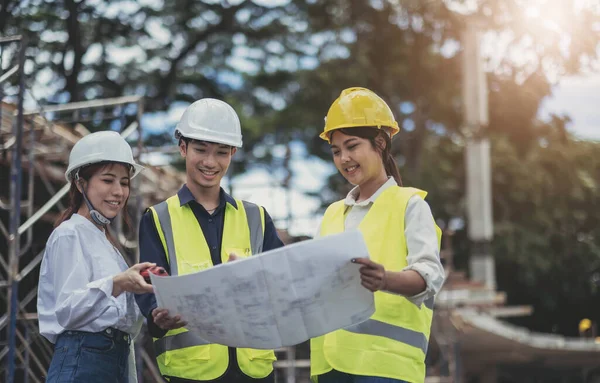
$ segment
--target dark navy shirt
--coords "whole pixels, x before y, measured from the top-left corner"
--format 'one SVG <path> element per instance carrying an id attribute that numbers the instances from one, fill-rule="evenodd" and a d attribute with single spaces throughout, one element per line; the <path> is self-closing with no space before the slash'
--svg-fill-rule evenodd
<path id="1" fill-rule="evenodd" d="M 236 201 L 221 188 L 220 193 L 220 202 L 213 214 L 209 214 L 203 206 L 197 202 L 187 186 L 183 186 L 177 193 L 181 206 L 189 205 L 199 223 L 210 250 L 213 265 L 221 264 L 221 251 L 226 203 L 238 209 Z M 170 267 L 151 212 L 147 211 L 143 216 L 140 223 L 139 232 L 140 262 L 151 262 L 163 267 L 170 273 Z M 150 334 L 155 337 L 162 337 L 167 332 L 154 324 L 151 313 L 157 306 L 155 295 L 149 292 L 148 294 L 136 295 L 136 301 L 142 313 L 147 319 Z M 278 236 L 275 227 L 271 218 L 265 209 L 265 229 L 263 245 L 263 252 L 284 246 L 282 242 Z"/>

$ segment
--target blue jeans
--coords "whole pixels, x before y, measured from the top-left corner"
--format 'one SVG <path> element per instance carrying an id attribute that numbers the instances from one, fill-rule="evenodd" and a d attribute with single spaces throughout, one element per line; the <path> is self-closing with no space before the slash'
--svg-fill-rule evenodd
<path id="1" fill-rule="evenodd" d="M 318 383 L 410 383 L 405 381 L 396 379 L 379 377 L 353 375 L 341 372 L 334 370 L 329 372 L 318 376 Z"/>
<path id="2" fill-rule="evenodd" d="M 76 331 L 67 331 L 59 335 L 56 342 L 53 357 L 48 372 L 46 383 L 72 383 L 76 382 L 95 383 L 128 383 L 128 373 L 127 369 L 130 338 L 126 333 L 113 329 L 107 329 L 102 332 L 95 333 Z"/>

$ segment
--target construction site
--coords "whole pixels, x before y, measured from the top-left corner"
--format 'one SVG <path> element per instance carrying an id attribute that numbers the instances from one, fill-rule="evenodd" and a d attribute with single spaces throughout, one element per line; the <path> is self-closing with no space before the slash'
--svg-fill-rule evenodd
<path id="1" fill-rule="evenodd" d="M 19 78 L 18 94 L 7 102 L 2 97 L 0 135 L 0 305 L 0 374 L 5 382 L 43 382 L 53 353 L 52 345 L 39 334 L 36 309 L 38 274 L 46 243 L 59 212 L 63 210 L 69 186 L 64 177 L 70 150 L 80 138 L 90 133 L 86 126 L 89 120 L 114 119 L 126 108 L 134 108 L 138 119 L 115 129 L 134 147 L 134 157 L 147 168 L 133 183 L 128 212 L 134 225 L 128 228 L 123 219 L 116 220 L 113 229 L 131 265 L 139 258 L 137 243 L 137 225 L 145 209 L 175 194 L 185 181 L 185 173 L 168 164 L 157 166 L 144 161 L 150 150 L 143 145 L 144 97 L 132 96 L 25 108 L 24 53 L 18 66 L 0 74 L 0 85 L 13 75 Z M 497 290 L 494 261 L 486 244 L 492 240 L 489 177 L 489 142 L 473 133 L 471 144 L 465 154 L 468 168 L 469 218 L 480 224 L 471 226 L 470 239 L 478 245 L 466 271 L 453 268 L 453 231 L 445 229 L 441 257 L 445 266 L 447 279 L 443 289 L 436 297 L 432 333 L 427 357 L 427 383 L 461 383 L 538 382 L 543 377 L 545 382 L 568 383 L 573 382 L 600 383 L 600 344 L 593 339 L 569 338 L 553 334 L 535 333 L 508 323 L 505 319 L 531 315 L 531 306 L 506 306 L 506 294 Z M 476 74 L 481 72 L 475 32 L 466 36 L 464 93 L 466 124 L 476 127 L 486 124 L 487 102 L 481 89 L 486 86 Z M 305 344 L 277 350 L 276 382 L 300 383 L 309 381 L 309 346 Z M 150 336 L 145 331 L 135 340 L 139 382 L 162 382 L 152 349 Z M 281 239 L 287 244 L 307 239 L 289 235 L 286 225 L 276 221 Z M 17 44 L 24 51 L 22 38 L 15 36 L 0 39 L 0 44 Z"/>

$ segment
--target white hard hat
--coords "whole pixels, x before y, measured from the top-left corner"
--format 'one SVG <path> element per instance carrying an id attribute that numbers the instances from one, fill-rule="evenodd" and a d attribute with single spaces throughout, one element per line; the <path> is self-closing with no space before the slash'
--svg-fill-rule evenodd
<path id="1" fill-rule="evenodd" d="M 132 166 L 133 170 L 132 179 L 144 169 L 141 165 L 136 164 L 133 158 L 131 147 L 120 134 L 114 131 L 102 131 L 87 135 L 80 139 L 73 147 L 70 154 L 68 168 L 65 174 L 67 181 L 72 181 L 76 170 L 83 166 L 106 161 L 124 163 Z"/>
<path id="2" fill-rule="evenodd" d="M 184 112 L 175 130 L 175 139 L 182 137 L 203 141 L 218 143 L 238 147 L 242 147 L 242 142 L 241 125 L 238 116 L 232 107 L 228 104 L 220 100 L 209 98 L 205 98 L 192 103 Z"/>

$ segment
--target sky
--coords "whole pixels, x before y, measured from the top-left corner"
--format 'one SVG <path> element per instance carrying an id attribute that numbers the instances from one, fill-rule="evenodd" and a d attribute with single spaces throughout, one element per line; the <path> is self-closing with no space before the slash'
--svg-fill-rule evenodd
<path id="1" fill-rule="evenodd" d="M 545 101 L 540 111 L 540 117 L 544 119 L 551 113 L 562 115 L 565 114 L 570 116 L 572 121 L 568 129 L 580 138 L 600 141 L 600 73 L 586 76 L 567 77 L 561 80 L 559 84 L 554 88 L 553 96 Z"/>

